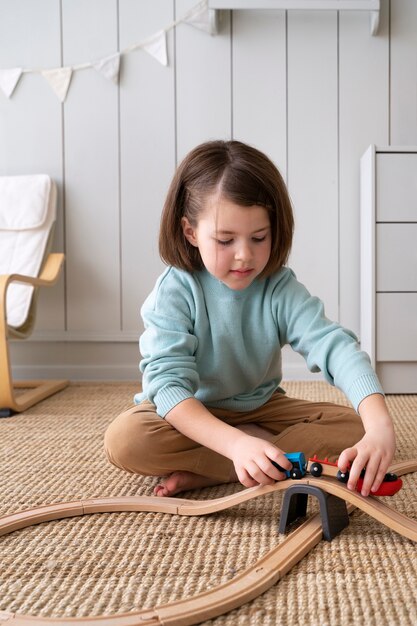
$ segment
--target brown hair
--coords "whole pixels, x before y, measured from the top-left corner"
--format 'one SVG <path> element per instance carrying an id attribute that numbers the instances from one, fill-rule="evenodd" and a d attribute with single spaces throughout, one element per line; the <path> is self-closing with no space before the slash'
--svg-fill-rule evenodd
<path id="1" fill-rule="evenodd" d="M 276 167 L 268 157 L 257 149 L 237 141 L 223 141 L 219 140 L 204 143 L 198 146 L 187 155 L 177 169 L 168 191 L 162 214 L 159 239 L 159 249 L 162 260 L 169 265 L 191 272 L 203 269 L 203 265 L 198 248 L 191 245 L 184 236 L 181 221 L 186 216 L 192 226 L 196 226 L 200 214 L 204 209 L 208 196 L 217 193 L 224 198 L 241 206 L 250 206 L 257 205 L 266 208 L 269 214 L 272 238 L 270 258 L 261 276 L 269 276 L 281 268 L 287 261 L 292 243 L 294 223 L 291 201 L 284 180 Z"/>

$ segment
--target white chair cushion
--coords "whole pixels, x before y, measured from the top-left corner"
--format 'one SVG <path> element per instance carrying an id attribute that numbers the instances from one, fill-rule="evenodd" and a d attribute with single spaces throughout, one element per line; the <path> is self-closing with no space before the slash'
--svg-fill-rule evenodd
<path id="1" fill-rule="evenodd" d="M 56 217 L 56 195 L 55 186 L 48 175 L 31 175 L 29 176 L 6 176 L 0 177 L 0 274 L 21 274 L 31 276 L 38 276 L 44 259 L 45 251 L 51 229 Z M 33 287 L 18 283 L 14 283 L 9 286 L 7 293 L 7 325 L 18 328 L 24 324 L 28 316 L 32 295 Z"/>

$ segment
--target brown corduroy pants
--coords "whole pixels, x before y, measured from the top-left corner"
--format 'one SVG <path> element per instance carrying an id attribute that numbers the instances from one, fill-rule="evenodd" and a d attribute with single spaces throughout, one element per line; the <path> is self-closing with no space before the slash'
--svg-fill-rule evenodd
<path id="1" fill-rule="evenodd" d="M 146 401 L 120 414 L 109 426 L 105 435 L 105 451 L 111 463 L 127 472 L 150 476 L 166 475 L 179 470 L 188 471 L 224 482 L 229 481 L 234 469 L 232 461 L 184 436 L 156 413 L 155 406 Z M 291 398 L 280 392 L 276 392 L 267 403 L 255 410 L 243 413 L 209 407 L 210 412 L 223 421 L 235 427 L 250 423 L 257 424 L 272 434 L 268 440 L 285 452 L 303 451 L 307 458 L 317 454 L 320 459 L 326 457 L 334 461 L 344 449 L 357 443 L 364 433 L 361 419 L 353 409 L 331 403 L 319 403 Z"/>

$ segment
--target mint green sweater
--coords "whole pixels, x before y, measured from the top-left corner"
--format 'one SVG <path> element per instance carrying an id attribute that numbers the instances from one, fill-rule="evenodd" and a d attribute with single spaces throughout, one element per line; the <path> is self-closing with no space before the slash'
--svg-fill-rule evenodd
<path id="1" fill-rule="evenodd" d="M 317 297 L 312 297 L 290 269 L 284 268 L 269 278 L 255 281 L 246 289 L 239 291 L 232 290 L 204 270 L 192 274 L 170 267 L 158 279 L 154 289 L 146 300 L 141 311 L 146 329 L 140 339 L 141 362 L 140 369 L 143 373 L 143 392 L 135 396 L 136 404 L 147 398 L 156 405 L 157 413 L 162 417 L 183 400 L 194 397 L 205 405 L 239 411 L 250 411 L 264 404 L 279 387 L 282 379 L 281 347 L 288 344 L 305 358 L 308 368 L 313 372 L 322 371 L 327 381 L 341 389 L 356 409 L 363 398 L 373 393 L 384 393 L 366 354 L 360 350 L 355 335 L 325 317 L 323 304 Z"/>

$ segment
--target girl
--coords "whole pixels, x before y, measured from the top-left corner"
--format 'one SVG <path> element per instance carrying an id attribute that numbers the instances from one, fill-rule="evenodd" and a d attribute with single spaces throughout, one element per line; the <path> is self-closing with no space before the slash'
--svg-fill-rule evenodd
<path id="1" fill-rule="evenodd" d="M 161 256 L 168 266 L 142 307 L 145 331 L 140 340 L 143 392 L 135 396 L 135 406 L 117 417 L 107 430 L 104 444 L 110 462 L 128 472 L 163 477 L 153 492 L 159 496 L 171 496 L 186 489 L 239 480 L 245 487 L 270 484 L 286 477 L 272 462 L 287 470 L 291 467 L 283 452 L 298 451 L 335 460 L 343 472 L 351 464 L 348 488 L 353 489 L 362 470 L 366 467 L 362 495 L 378 490 L 395 452 L 394 430 L 379 382 L 366 354 L 360 351 L 355 335 L 325 317 L 322 302 L 310 294 L 286 265 L 294 233 L 292 207 L 284 181 L 274 164 L 260 151 L 237 141 L 213 141 L 198 146 L 182 161 L 171 184 L 162 215 L 159 244 Z M 329 403 L 313 403 L 287 397 L 281 387 L 281 348 L 285 343 L 304 356 L 310 371 L 322 371 L 328 381 L 343 390 L 357 411 Z"/>

